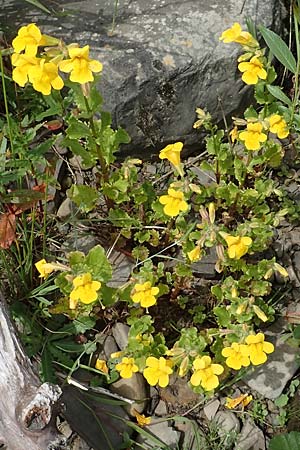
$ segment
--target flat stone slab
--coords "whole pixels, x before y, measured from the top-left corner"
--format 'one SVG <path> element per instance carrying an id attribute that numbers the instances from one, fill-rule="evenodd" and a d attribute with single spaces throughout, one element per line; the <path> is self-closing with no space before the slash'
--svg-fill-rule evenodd
<path id="1" fill-rule="evenodd" d="M 132 143 L 125 148 L 144 154 L 145 150 L 157 151 L 170 142 L 183 140 L 186 147 L 199 145 L 199 133 L 191 127 L 196 119 L 195 111 L 197 107 L 205 107 L 212 113 L 215 120 L 220 121 L 224 115 L 236 114 L 247 104 L 252 88 L 243 84 L 237 70 L 237 56 L 240 51 L 239 44 L 224 44 L 218 40 L 223 30 L 231 27 L 234 22 L 240 22 L 244 27 L 246 17 L 250 17 L 256 24 L 262 24 L 279 30 L 282 25 L 282 14 L 278 0 L 261 1 L 253 0 L 191 0 L 187 1 L 169 0 L 119 0 L 115 29 L 111 34 L 114 0 L 82 0 L 55 2 L 50 0 L 46 3 L 48 8 L 60 11 L 64 14 L 51 16 L 21 0 L 6 0 L 5 7 L 0 12 L 0 25 L 3 30 L 10 30 L 11 36 L 19 25 L 35 22 L 41 27 L 43 32 L 60 37 L 69 43 L 77 42 L 81 45 L 90 44 L 91 56 L 98 59 L 105 65 L 99 85 L 104 97 L 105 108 L 113 113 L 114 124 L 124 126 L 132 138 Z"/>
<path id="2" fill-rule="evenodd" d="M 265 334 L 266 340 L 271 342 L 275 345 L 275 350 L 272 354 L 268 355 L 268 359 L 266 363 L 259 366 L 242 380 L 252 389 L 258 392 L 263 396 L 272 400 L 276 399 L 283 391 L 286 385 L 296 372 L 300 366 L 299 353 L 299 348 L 293 347 L 287 343 L 284 335 L 282 334 L 286 327 L 287 323 L 283 317 L 268 328 Z"/>

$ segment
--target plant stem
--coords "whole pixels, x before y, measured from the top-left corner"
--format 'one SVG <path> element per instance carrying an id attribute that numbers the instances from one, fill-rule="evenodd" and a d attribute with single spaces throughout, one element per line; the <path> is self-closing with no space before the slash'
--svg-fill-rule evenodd
<path id="1" fill-rule="evenodd" d="M 88 99 L 84 96 L 85 103 L 87 110 L 90 114 L 89 120 L 90 126 L 94 140 L 96 148 L 98 158 L 101 168 L 101 172 L 100 174 L 102 179 L 107 183 L 109 182 L 109 175 L 106 162 L 102 154 L 100 146 L 97 142 L 97 133 L 94 121 L 93 115 L 88 102 Z M 114 208 L 114 204 L 113 201 L 106 196 L 104 196 L 105 202 L 108 209 Z"/>
<path id="2" fill-rule="evenodd" d="M 10 140 L 11 151 L 13 154 L 13 139 L 12 132 L 10 124 L 10 120 L 8 106 L 6 89 L 4 73 L 4 68 L 3 61 L 2 52 L 0 49 L 0 65 L 1 73 L 2 85 L 4 101 L 6 118 L 9 136 Z"/>
<path id="3" fill-rule="evenodd" d="M 115 29 L 117 13 L 118 11 L 118 6 L 119 0 L 115 0 L 114 7 L 113 17 L 112 21 L 112 25 L 111 29 L 110 34 L 113 35 Z"/>
<path id="4" fill-rule="evenodd" d="M 294 113 L 295 113 L 295 109 L 297 105 L 299 97 L 299 83 L 300 63 L 300 49 L 299 34 L 298 21 L 295 12 L 294 13 L 294 19 L 295 37 L 296 45 L 297 57 L 297 61 L 295 77 L 294 93 L 293 102 L 291 109 L 291 122 L 293 121 Z"/>

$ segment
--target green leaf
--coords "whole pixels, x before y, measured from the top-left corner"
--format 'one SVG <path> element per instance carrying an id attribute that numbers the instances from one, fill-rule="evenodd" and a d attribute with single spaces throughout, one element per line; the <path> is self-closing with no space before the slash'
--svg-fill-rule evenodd
<path id="1" fill-rule="evenodd" d="M 280 395 L 275 401 L 275 405 L 278 407 L 283 407 L 287 405 L 289 400 L 289 399 L 288 395 L 284 394 Z"/>
<path id="2" fill-rule="evenodd" d="M 293 331 L 293 335 L 295 339 L 300 339 L 300 325 L 299 325 L 295 327 Z"/>
<path id="3" fill-rule="evenodd" d="M 87 151 L 78 141 L 79 140 L 71 139 L 67 137 L 63 139 L 62 144 L 70 149 L 74 155 L 80 156 L 82 160 L 82 164 L 84 169 L 89 169 L 95 166 L 96 160 L 97 160 L 96 156 Z"/>
<path id="4" fill-rule="evenodd" d="M 91 132 L 88 126 L 83 122 L 78 120 L 74 117 L 71 117 L 68 122 L 69 125 L 66 131 L 67 135 L 70 139 L 76 139 L 86 137 L 91 137 Z"/>
<path id="5" fill-rule="evenodd" d="M 225 327 L 229 326 L 230 322 L 230 314 L 225 308 L 220 306 L 221 307 L 215 307 L 213 310 L 213 311 L 217 318 L 218 323 L 221 327 Z"/>
<path id="6" fill-rule="evenodd" d="M 282 39 L 282 38 L 272 31 L 261 25 L 260 31 L 267 45 L 276 58 L 290 71 L 294 74 L 296 73 L 296 68 L 297 64 L 295 59 L 292 53 L 285 42 Z"/>
<path id="7" fill-rule="evenodd" d="M 106 256 L 104 249 L 99 245 L 98 245 L 91 249 L 86 258 L 85 262 L 90 269 L 93 275 L 102 281 L 106 282 L 110 280 L 112 276 L 112 268 Z"/>
<path id="8" fill-rule="evenodd" d="M 53 366 L 52 365 L 52 356 L 48 345 L 45 345 L 41 358 L 41 377 L 42 381 L 46 382 L 50 382 L 56 384 L 56 378 Z"/>
<path id="9" fill-rule="evenodd" d="M 267 85 L 266 86 L 268 91 L 276 98 L 282 102 L 285 103 L 290 106 L 292 105 L 292 101 L 287 97 L 279 86 Z"/>
<path id="10" fill-rule="evenodd" d="M 274 436 L 271 440 L 269 446 L 269 450 L 300 450 L 300 432 L 294 431 L 292 431 L 292 432 L 280 435 Z"/>
<path id="11" fill-rule="evenodd" d="M 97 202 L 99 197 L 97 190 L 89 186 L 83 185 L 72 185 L 72 187 L 67 190 L 67 196 L 78 206 L 80 210 L 84 212 L 88 212 L 95 208 Z"/>
<path id="12" fill-rule="evenodd" d="M 42 10 L 48 14 L 52 15 L 51 14 L 51 11 L 48 9 L 42 4 L 37 0 L 24 0 L 28 3 L 29 3 L 34 6 Z"/>

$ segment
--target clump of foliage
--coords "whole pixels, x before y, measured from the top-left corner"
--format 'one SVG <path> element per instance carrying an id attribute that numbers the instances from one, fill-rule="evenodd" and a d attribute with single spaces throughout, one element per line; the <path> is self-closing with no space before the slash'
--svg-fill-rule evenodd
<path id="1" fill-rule="evenodd" d="M 25 297 L 34 308 L 36 321 L 32 320 L 25 301 L 13 305 L 14 315 L 23 325 L 23 337 L 31 355 L 42 352 L 42 378 L 54 380 L 52 360 L 68 371 L 69 376 L 80 366 L 96 374 L 95 383 L 114 382 L 118 377 L 129 378 L 136 372 L 141 372 L 151 386 L 167 387 L 172 372 L 185 378 L 195 392 L 210 393 L 231 376 L 251 366 L 263 364 L 274 350 L 273 344 L 267 341 L 261 327 L 274 320 L 275 310 L 270 299 L 272 288 L 271 278 L 275 271 L 287 279 L 288 273 L 275 259 L 264 256 L 282 219 L 298 217 L 299 211 L 276 179 L 269 176 L 271 171 L 280 169 L 287 146 L 298 147 L 296 135 L 299 130 L 298 89 L 296 85 L 292 100 L 275 84 L 276 73 L 266 48 L 261 48 L 253 29 L 245 31 L 236 23 L 228 30 L 224 31 L 220 39 L 226 43 L 233 42 L 241 46 L 238 68 L 245 83 L 254 86 L 257 105 L 249 107 L 242 118 L 235 118 L 232 130 L 227 134 L 212 123 L 210 113 L 198 108 L 195 129 L 202 128 L 207 132 L 206 143 L 207 159 L 198 164 L 199 168 L 209 174 L 211 182 L 202 183 L 196 171 L 180 159 L 184 143 L 178 142 L 168 145 L 159 152 L 159 159 L 169 161 L 171 170 L 165 178 L 166 184 L 143 177 L 142 160 L 129 158 L 116 165 L 116 153 L 120 145 L 128 143 L 130 138 L 122 128 L 113 129 L 110 115 L 102 109 L 102 98 L 95 85 L 94 73 L 101 73 L 102 64 L 90 58 L 88 46 L 81 48 L 76 44 L 67 45 L 51 36 L 43 35 L 34 23 L 21 28 L 12 43 L 12 79 L 20 88 L 20 95 L 28 95 L 35 99 L 36 115 L 25 115 L 20 124 L 8 114 L 10 105 L 6 103 L 6 123 L 3 127 L 1 149 L 3 175 L 0 188 L 5 208 L 1 217 L 1 247 L 15 253 L 20 266 L 22 261 L 17 231 L 19 215 L 33 236 L 37 227 L 41 236 L 48 233 L 44 207 L 48 199 L 48 187 L 54 183 L 46 153 L 56 141 L 81 159 L 83 169 L 94 169 L 96 176 L 95 186 L 73 184 L 66 193 L 87 219 L 96 213 L 124 241 L 136 263 L 129 280 L 119 287 L 110 286 L 113 272 L 106 248 L 98 244 L 86 254 L 75 250 L 59 260 L 51 255 L 45 238 L 35 256 L 35 271 L 30 265 L 31 283 Z M 92 332 L 107 309 L 121 305 L 126 311 L 126 319 L 130 327 L 127 347 L 107 360 L 98 358 L 98 335 Z M 195 278 L 193 272 L 196 263 L 213 250 L 216 255 L 215 268 L 221 279 L 213 284 L 206 303 L 190 307 L 191 285 Z M 192 322 L 171 337 L 156 329 L 160 306 L 167 302 L 189 310 Z M 270 50 L 298 80 L 299 64 L 281 39 L 262 26 L 259 30 Z M 56 133 L 32 146 L 38 131 L 44 126 Z M 28 186 L 24 191 L 21 181 L 23 175 L 35 181 L 34 196 Z M 33 288 L 34 273 L 38 273 L 43 283 Z M 19 201 L 19 192 L 29 197 L 29 201 Z M 41 161 L 46 169 L 41 173 L 36 169 Z M 3 86 L 12 84 L 4 78 L 2 65 Z"/>

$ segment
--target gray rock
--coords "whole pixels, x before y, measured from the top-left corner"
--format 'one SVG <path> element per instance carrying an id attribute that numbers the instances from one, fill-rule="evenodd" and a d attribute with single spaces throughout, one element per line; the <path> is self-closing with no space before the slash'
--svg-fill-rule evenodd
<path id="1" fill-rule="evenodd" d="M 122 396 L 136 401 L 136 402 L 132 404 L 124 407 L 130 416 L 134 416 L 134 409 L 140 413 L 144 411 L 147 399 L 147 393 L 145 380 L 143 376 L 139 373 L 134 373 L 132 377 L 128 379 L 121 378 L 110 386 L 111 391 L 118 394 Z"/>
<path id="2" fill-rule="evenodd" d="M 216 415 L 214 419 L 214 423 L 219 426 L 218 431 L 219 436 L 223 436 L 228 433 L 233 432 L 239 433 L 240 429 L 240 423 L 236 416 L 237 415 L 230 411 L 219 411 Z"/>
<path id="3" fill-rule="evenodd" d="M 184 140 L 187 147 L 199 143 L 199 135 L 192 127 L 195 117 L 195 107 L 207 107 L 217 121 L 221 120 L 223 112 L 227 115 L 237 114 L 239 109 L 244 108 L 253 92 L 252 88 L 243 84 L 237 72 L 237 57 L 241 48 L 235 44 L 226 45 L 220 42 L 219 38 L 223 30 L 232 26 L 235 21 L 244 25 L 246 17 L 251 17 L 255 23 L 271 26 L 278 31 L 282 25 L 282 14 L 279 1 L 233 0 L 190 0 L 178 2 L 178 0 L 120 0 L 116 20 L 115 32 L 111 34 L 114 0 L 79 0 L 63 2 L 61 6 L 64 16 L 51 16 L 21 0 L 7 0 L 0 13 L 1 30 L 14 29 L 21 24 L 35 22 L 42 28 L 43 32 L 64 39 L 69 43 L 77 42 L 81 45 L 90 44 L 91 55 L 101 61 L 104 67 L 99 85 L 104 96 L 105 108 L 112 112 L 115 124 L 125 127 L 132 138 L 131 148 L 138 151 L 155 150 L 172 141 Z M 54 9 L 58 8 L 57 3 L 52 2 Z"/>
<path id="4" fill-rule="evenodd" d="M 243 426 L 235 447 L 234 446 L 234 450 L 265 450 L 266 448 L 265 444 L 265 440 L 263 432 L 249 419 L 247 419 Z"/>
<path id="5" fill-rule="evenodd" d="M 217 399 L 215 399 L 211 401 L 204 406 L 203 411 L 205 415 L 209 421 L 213 420 L 218 410 L 220 405 L 220 401 Z"/>
<path id="6" fill-rule="evenodd" d="M 99 359 L 103 359 L 107 360 L 109 359 L 111 354 L 119 351 L 119 349 L 117 345 L 113 336 L 107 335 L 109 336 L 104 335 L 100 335 L 99 338 L 97 335 L 97 339 L 99 343 L 102 347 L 102 351 L 99 355 Z"/>
<path id="7" fill-rule="evenodd" d="M 118 322 L 113 326 L 112 331 L 113 336 L 120 350 L 122 350 L 127 346 L 128 340 L 129 326 L 120 322 Z"/>
<path id="8" fill-rule="evenodd" d="M 155 409 L 155 415 L 160 417 L 162 416 L 166 416 L 167 414 L 167 408 L 166 403 L 162 400 L 161 399 Z"/>
<path id="9" fill-rule="evenodd" d="M 180 448 L 184 449 L 193 450 L 209 450 L 204 433 L 200 428 L 196 421 L 189 420 L 185 420 L 187 421 L 175 419 L 175 428 L 183 433 L 183 441 Z"/>
<path id="10" fill-rule="evenodd" d="M 131 275 L 132 270 L 134 266 L 133 261 L 127 256 L 123 253 L 113 249 L 109 254 L 108 259 L 112 266 L 113 270 L 113 274 L 112 279 L 106 284 L 110 287 L 117 288 L 125 284 L 128 280 Z"/>
<path id="11" fill-rule="evenodd" d="M 145 430 L 161 441 L 161 443 L 166 445 L 170 450 L 172 449 L 177 450 L 180 437 L 180 433 L 169 426 L 169 421 L 164 421 L 162 422 L 152 423 L 144 428 Z M 137 442 L 143 446 L 142 448 L 152 450 L 154 447 L 155 442 L 150 437 L 140 434 L 137 439 Z M 152 417 L 152 422 L 160 418 Z M 136 450 L 139 448 L 141 447 L 136 447 Z"/>
<path id="12" fill-rule="evenodd" d="M 61 250 L 65 252 L 69 252 L 77 250 L 87 254 L 92 248 L 98 244 L 96 237 L 90 234 L 83 230 L 74 229 L 71 234 L 66 237 L 65 241 L 61 247 Z"/>
<path id="13" fill-rule="evenodd" d="M 118 350 L 115 340 L 112 336 L 106 336 L 106 338 L 103 344 L 103 350 L 105 355 L 107 359 L 109 359 L 111 354 L 117 352 Z"/>
<path id="14" fill-rule="evenodd" d="M 75 205 L 69 197 L 65 198 L 58 209 L 56 216 L 61 220 L 65 220 L 75 214 L 76 210 L 78 210 L 78 209 Z"/>
<path id="15" fill-rule="evenodd" d="M 214 248 L 209 248 L 205 249 L 205 250 L 207 254 L 203 256 L 200 260 L 196 262 L 191 265 L 191 268 L 193 272 L 196 276 L 201 277 L 208 279 L 212 279 L 215 278 L 216 273 L 215 266 L 217 260 L 217 256 L 215 248 L 213 247 Z"/>
<path id="16" fill-rule="evenodd" d="M 268 355 L 268 359 L 266 363 L 256 367 L 256 368 L 243 379 L 248 385 L 252 389 L 258 392 L 263 396 L 272 400 L 277 398 L 282 392 L 285 386 L 293 376 L 300 366 L 299 355 L 299 349 L 289 345 L 284 338 L 283 334 L 286 329 L 287 321 L 282 317 L 269 327 L 265 333 L 266 341 L 272 342 L 274 344 L 275 350 L 272 354 Z"/>

